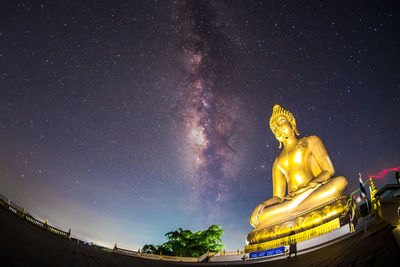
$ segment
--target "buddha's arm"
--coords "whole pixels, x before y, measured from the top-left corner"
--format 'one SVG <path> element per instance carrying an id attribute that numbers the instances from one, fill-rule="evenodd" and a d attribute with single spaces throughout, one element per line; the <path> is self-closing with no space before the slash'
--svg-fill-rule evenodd
<path id="1" fill-rule="evenodd" d="M 283 199 L 285 195 L 286 185 L 286 180 L 282 172 L 279 168 L 278 163 L 278 159 L 275 159 L 272 170 L 273 186 L 273 196 L 279 197 L 282 199 Z"/>
<path id="2" fill-rule="evenodd" d="M 310 138 L 309 136 L 309 142 L 311 143 L 310 147 L 313 160 L 314 159 L 318 166 L 321 172 L 314 179 L 309 182 L 313 183 L 320 183 L 325 181 L 331 177 L 332 177 L 335 171 L 327 151 L 324 145 L 319 137 L 315 136 L 311 136 Z"/>

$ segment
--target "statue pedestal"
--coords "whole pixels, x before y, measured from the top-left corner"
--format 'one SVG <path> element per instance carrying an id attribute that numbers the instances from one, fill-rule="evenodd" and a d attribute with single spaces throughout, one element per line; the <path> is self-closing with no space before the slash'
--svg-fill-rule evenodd
<path id="1" fill-rule="evenodd" d="M 294 240 L 296 236 L 303 241 L 328 232 L 340 227 L 339 217 L 344 211 L 348 197 L 344 196 L 340 196 L 330 201 L 299 213 L 294 216 L 283 218 L 278 222 L 271 225 L 265 224 L 260 224 L 248 234 L 247 238 L 248 246 L 245 247 L 245 252 L 257 251 L 287 245 L 291 242 L 300 242 L 300 240 Z"/>

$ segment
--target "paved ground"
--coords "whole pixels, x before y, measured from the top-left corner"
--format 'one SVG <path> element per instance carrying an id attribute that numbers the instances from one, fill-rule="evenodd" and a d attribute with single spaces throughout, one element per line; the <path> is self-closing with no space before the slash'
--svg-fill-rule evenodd
<path id="1" fill-rule="evenodd" d="M 228 263 L 172 263 L 155 261 L 109 253 L 64 239 L 37 227 L 21 219 L 0 206 L 0 260 L 0 266 L 195 266 L 224 266 Z M 386 228 L 371 236 L 359 233 L 339 242 L 306 254 L 300 255 L 296 258 L 265 262 L 247 262 L 229 263 L 229 265 L 265 266 L 400 266 L 400 253 L 390 228 Z"/>

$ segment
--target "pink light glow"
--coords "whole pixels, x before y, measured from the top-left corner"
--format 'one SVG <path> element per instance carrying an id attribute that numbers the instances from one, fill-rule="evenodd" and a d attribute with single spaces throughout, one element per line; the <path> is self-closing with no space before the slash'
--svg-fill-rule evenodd
<path id="1" fill-rule="evenodd" d="M 380 172 L 379 174 L 375 175 L 369 175 L 369 177 L 374 178 L 383 178 L 384 175 L 387 175 L 385 174 L 391 171 L 396 171 L 400 170 L 400 167 L 395 167 L 397 168 L 386 169 Z"/>

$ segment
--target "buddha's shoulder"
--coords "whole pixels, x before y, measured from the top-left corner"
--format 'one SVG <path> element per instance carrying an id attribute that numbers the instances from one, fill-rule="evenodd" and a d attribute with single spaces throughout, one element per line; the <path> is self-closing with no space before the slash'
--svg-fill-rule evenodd
<path id="1" fill-rule="evenodd" d="M 300 141 L 301 142 L 303 142 L 309 144 L 318 144 L 322 143 L 322 141 L 318 136 L 312 135 L 314 136 L 309 136 L 301 138 Z"/>

